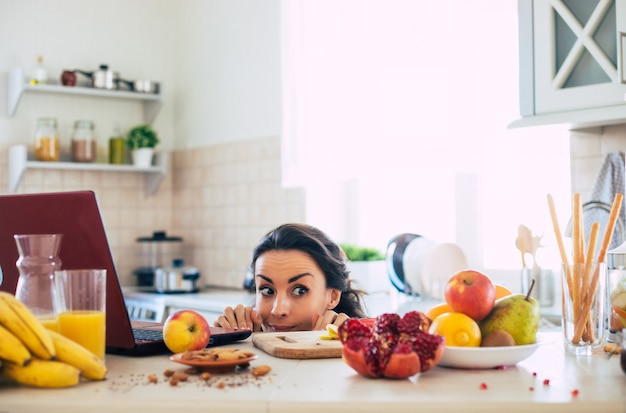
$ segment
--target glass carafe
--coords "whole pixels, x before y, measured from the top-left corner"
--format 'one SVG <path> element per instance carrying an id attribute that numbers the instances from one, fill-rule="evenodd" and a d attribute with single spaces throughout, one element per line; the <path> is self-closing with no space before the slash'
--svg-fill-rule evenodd
<path id="1" fill-rule="evenodd" d="M 16 292 L 16 297 L 25 304 L 46 327 L 56 330 L 56 298 L 54 280 L 55 271 L 60 269 L 62 262 L 59 256 L 62 234 L 29 234 L 27 235 L 14 235 L 19 254 L 16 264 L 19 274 Z"/>

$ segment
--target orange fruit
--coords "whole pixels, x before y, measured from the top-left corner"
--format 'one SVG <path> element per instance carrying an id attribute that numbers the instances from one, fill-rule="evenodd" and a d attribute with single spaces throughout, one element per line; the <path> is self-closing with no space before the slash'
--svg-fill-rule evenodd
<path id="1" fill-rule="evenodd" d="M 429 330 L 429 334 L 437 334 L 444 337 L 446 346 L 471 347 L 479 347 L 482 339 L 480 328 L 476 321 L 463 313 L 453 312 L 448 312 L 440 315 L 433 320 Z"/>
<path id="2" fill-rule="evenodd" d="M 433 320 L 440 315 L 447 312 L 451 312 L 453 311 L 451 307 L 446 303 L 444 302 L 445 303 L 438 304 L 433 307 L 426 312 L 426 316 L 432 321 Z"/>
<path id="3" fill-rule="evenodd" d="M 504 286 L 500 284 L 494 284 L 496 291 L 496 300 L 503 297 L 513 294 L 511 290 Z"/>

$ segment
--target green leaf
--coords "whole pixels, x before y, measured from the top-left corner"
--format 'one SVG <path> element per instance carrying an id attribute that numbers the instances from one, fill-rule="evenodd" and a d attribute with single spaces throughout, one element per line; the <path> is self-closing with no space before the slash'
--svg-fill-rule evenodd
<path id="1" fill-rule="evenodd" d="M 126 140 L 126 144 L 131 150 L 141 148 L 153 148 L 159 143 L 159 139 L 155 130 L 150 126 L 152 125 L 145 124 L 139 125 L 131 129 L 128 133 Z"/>
<path id="2" fill-rule="evenodd" d="M 385 258 L 384 254 L 380 251 L 374 248 L 358 246 L 353 244 L 343 243 L 339 245 L 345 253 L 347 257 L 350 261 L 377 261 L 384 260 Z"/>

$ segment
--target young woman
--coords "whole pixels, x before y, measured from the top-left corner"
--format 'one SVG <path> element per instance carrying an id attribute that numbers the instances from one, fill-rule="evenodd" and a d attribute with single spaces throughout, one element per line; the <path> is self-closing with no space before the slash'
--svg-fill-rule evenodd
<path id="1" fill-rule="evenodd" d="M 232 307 L 227 307 L 213 324 L 219 327 L 243 328 L 259 331 L 280 332 L 304 330 L 324 330 L 327 324 L 339 325 L 349 317 L 365 317 L 361 300 L 362 292 L 351 288 L 345 255 L 339 246 L 330 239 L 326 234 L 315 227 L 303 224 L 284 224 L 269 232 L 254 250 L 252 264 L 256 285 L 256 303 L 254 307 L 239 305 Z"/>

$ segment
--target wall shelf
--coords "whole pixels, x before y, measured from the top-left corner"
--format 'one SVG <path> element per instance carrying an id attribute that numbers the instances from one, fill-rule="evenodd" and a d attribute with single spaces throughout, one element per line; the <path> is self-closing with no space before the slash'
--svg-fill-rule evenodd
<path id="1" fill-rule="evenodd" d="M 8 72 L 7 83 L 7 116 L 10 117 L 14 116 L 23 93 L 62 94 L 79 96 L 122 99 L 129 100 L 135 100 L 143 103 L 143 118 L 146 123 L 152 123 L 156 117 L 162 105 L 163 85 L 161 82 L 158 94 L 141 93 L 129 91 L 97 89 L 90 87 L 75 86 L 71 87 L 63 86 L 59 84 L 48 84 L 32 85 L 26 80 L 23 68 L 17 67 Z"/>
<path id="2" fill-rule="evenodd" d="M 159 152 L 154 155 L 153 166 L 145 168 L 135 166 L 130 164 L 118 165 L 99 163 L 54 162 L 46 162 L 31 160 L 28 159 L 28 154 L 26 145 L 16 145 L 9 148 L 8 153 L 8 189 L 11 194 L 16 192 L 24 173 L 27 169 L 54 170 L 98 171 L 111 172 L 123 172 L 144 173 L 146 177 L 146 195 L 153 195 L 158 189 L 167 171 L 167 154 Z"/>

